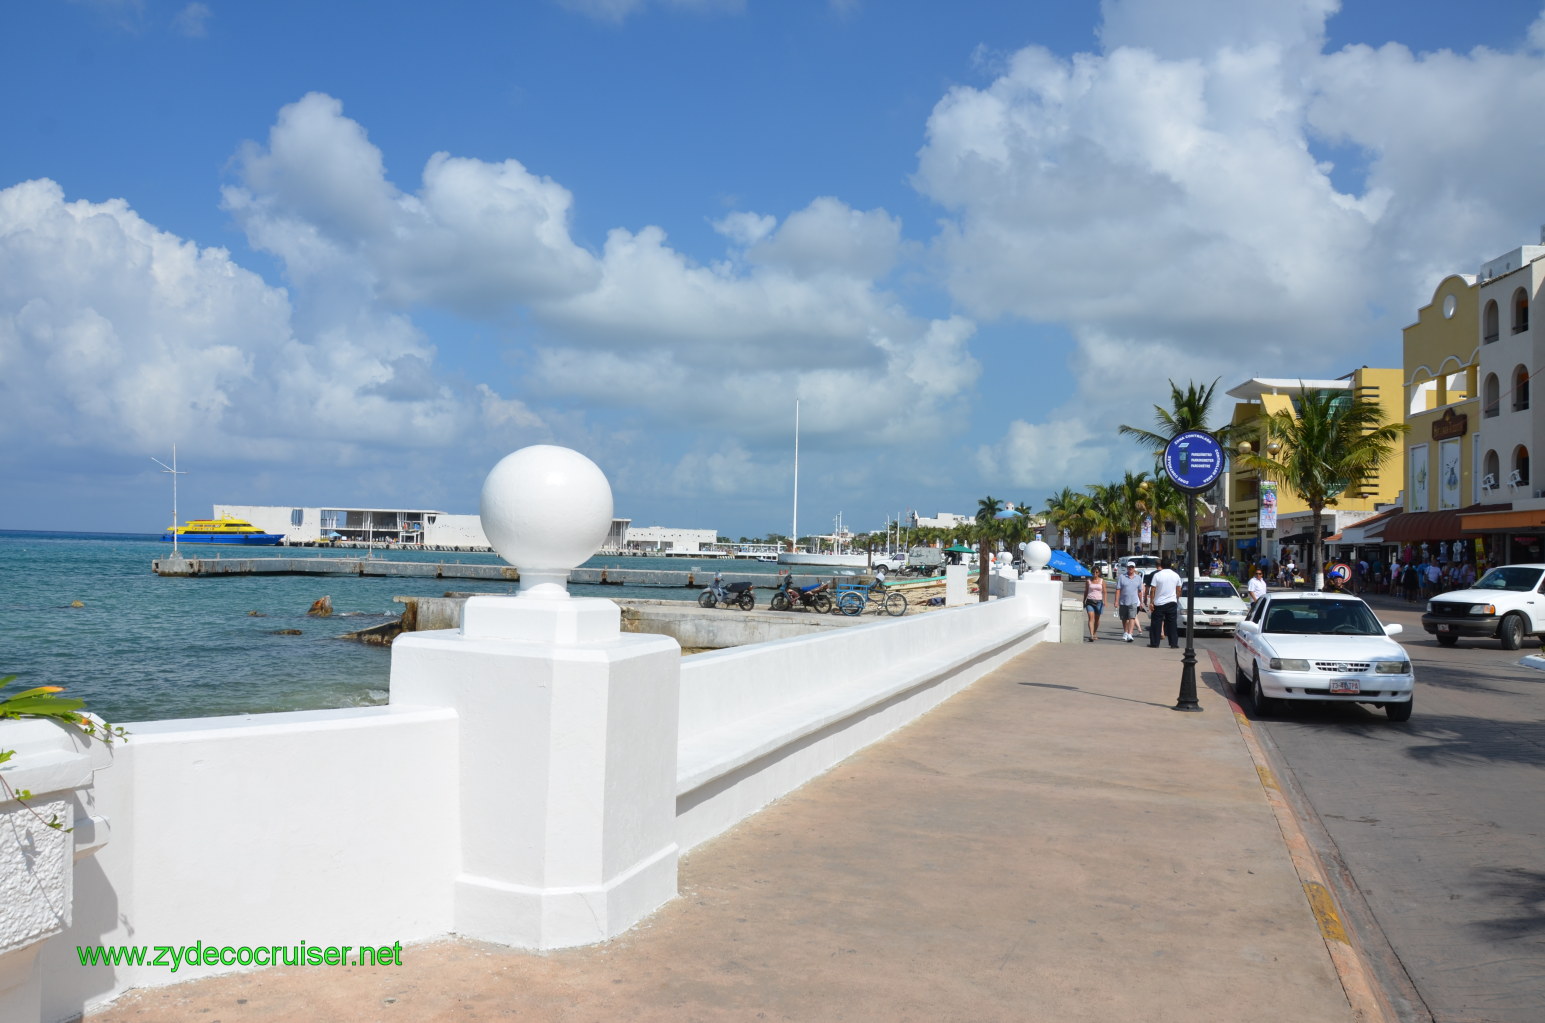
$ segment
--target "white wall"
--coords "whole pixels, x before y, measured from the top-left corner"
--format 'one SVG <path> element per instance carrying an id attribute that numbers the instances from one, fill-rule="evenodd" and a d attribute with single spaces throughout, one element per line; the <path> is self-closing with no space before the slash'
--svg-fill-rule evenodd
<path id="1" fill-rule="evenodd" d="M 468 878 L 462 842 L 476 809 L 459 810 L 460 787 L 483 760 L 466 749 L 480 732 L 463 724 L 466 708 L 393 705 L 389 707 L 128 724 L 132 736 L 97 775 L 82 815 L 99 814 L 111 821 L 111 841 L 75 866 L 75 919 L 66 933 L 47 940 L 38 959 L 44 1020 L 63 1020 L 133 987 L 173 983 L 232 967 L 81 967 L 75 947 L 101 944 L 354 945 L 417 941 L 456 931 L 456 887 Z M 924 712 L 1016 654 L 1055 634 L 1058 586 L 1048 584 L 990 602 L 702 655 L 669 664 L 680 693 L 662 732 L 675 722 L 675 842 L 685 851 Z M 518 831 L 535 836 L 587 809 L 570 802 L 538 819 L 512 821 Z M 512 646 L 527 662 L 540 647 L 525 641 Z M 584 645 L 559 649 L 570 662 L 585 659 Z M 626 727 L 601 730 L 626 741 Z M 511 677 L 512 686 L 542 682 Z"/>
<path id="2" fill-rule="evenodd" d="M 458 831 L 453 781 L 458 757 L 456 717 L 444 709 L 382 707 L 128 724 L 129 741 L 115 747 L 114 764 L 96 774 L 95 805 L 111 821 L 112 839 L 93 857 L 77 864 L 74 926 L 44 947 L 44 1020 L 64 1019 L 131 987 L 163 985 L 231 969 L 227 967 L 81 967 L 75 946 L 118 943 L 182 945 L 345 944 L 408 942 L 443 934 L 450 930 L 450 894 Z"/>
<path id="3" fill-rule="evenodd" d="M 808 638 L 795 638 L 695 655 L 682 664 L 677 794 L 678 845 L 686 851 L 935 706 L 1013 656 L 1043 640 L 1057 613 L 1024 596 L 886 621 Z"/>

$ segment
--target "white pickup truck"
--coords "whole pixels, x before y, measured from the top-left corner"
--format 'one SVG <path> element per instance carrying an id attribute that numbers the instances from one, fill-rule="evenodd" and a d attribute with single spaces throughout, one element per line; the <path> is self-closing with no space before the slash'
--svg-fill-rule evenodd
<path id="1" fill-rule="evenodd" d="M 1454 646 L 1460 638 L 1497 638 L 1505 650 L 1518 650 L 1526 636 L 1545 634 L 1545 564 L 1518 564 L 1497 567 L 1490 570 L 1469 589 L 1442 593 L 1430 599 L 1422 619 L 1424 629 L 1435 636 L 1440 645 Z"/>

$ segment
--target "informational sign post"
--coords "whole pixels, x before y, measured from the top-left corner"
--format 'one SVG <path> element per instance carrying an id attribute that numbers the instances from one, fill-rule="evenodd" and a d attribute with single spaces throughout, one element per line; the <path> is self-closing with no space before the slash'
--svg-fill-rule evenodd
<path id="1" fill-rule="evenodd" d="M 1204 431 L 1190 430 L 1177 435 L 1169 441 L 1164 453 L 1163 467 L 1167 476 L 1177 489 L 1189 494 L 1200 493 L 1210 488 L 1223 472 L 1225 460 L 1222 446 L 1213 435 Z"/>
<path id="2" fill-rule="evenodd" d="M 1225 461 L 1222 446 L 1213 434 L 1200 430 L 1188 430 L 1176 435 L 1168 442 L 1163 455 L 1163 470 L 1172 484 L 1187 496 L 1186 637 L 1180 691 L 1175 711 L 1198 712 L 1203 710 L 1197 697 L 1194 641 L 1195 627 L 1195 588 L 1197 554 L 1195 505 L 1196 495 L 1212 487 L 1223 472 Z"/>

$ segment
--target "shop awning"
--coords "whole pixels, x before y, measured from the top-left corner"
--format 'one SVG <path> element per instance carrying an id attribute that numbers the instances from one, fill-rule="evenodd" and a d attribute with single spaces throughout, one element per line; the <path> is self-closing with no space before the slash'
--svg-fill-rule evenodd
<path id="1" fill-rule="evenodd" d="M 1473 505 L 1468 508 L 1425 512 L 1407 512 L 1393 518 L 1384 528 L 1382 542 L 1408 543 L 1459 539 L 1468 532 L 1477 532 L 1478 528 L 1469 528 L 1461 521 L 1462 517 L 1475 518 L 1477 512 L 1502 512 L 1511 511 L 1511 504 L 1494 505 Z"/>
<path id="2" fill-rule="evenodd" d="M 1506 530 L 1525 530 L 1545 528 L 1545 510 L 1538 509 L 1517 511 L 1499 510 L 1493 506 L 1488 506 L 1488 511 L 1463 515 L 1462 522 L 1467 532 L 1476 532 Z"/>
<path id="3" fill-rule="evenodd" d="M 1313 533 L 1311 529 L 1306 529 L 1300 532 L 1280 537 L 1279 543 L 1286 545 L 1300 545 L 1312 542 Z M 1321 533 L 1322 539 L 1329 539 L 1331 534 L 1331 525 L 1327 523 L 1321 526 Z"/>

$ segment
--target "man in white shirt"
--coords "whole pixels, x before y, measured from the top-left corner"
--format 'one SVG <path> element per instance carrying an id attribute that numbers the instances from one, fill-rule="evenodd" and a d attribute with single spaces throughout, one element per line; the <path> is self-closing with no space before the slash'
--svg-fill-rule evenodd
<path id="1" fill-rule="evenodd" d="M 1161 629 L 1167 632 L 1170 648 L 1178 648 L 1178 621 L 1180 576 L 1170 568 L 1169 558 L 1164 558 L 1161 562 L 1160 568 L 1152 577 L 1149 585 L 1150 647 L 1158 648 Z"/>
<path id="2" fill-rule="evenodd" d="M 1248 599 L 1251 604 L 1267 595 L 1267 585 L 1265 581 L 1263 572 L 1258 566 L 1247 586 Z"/>

